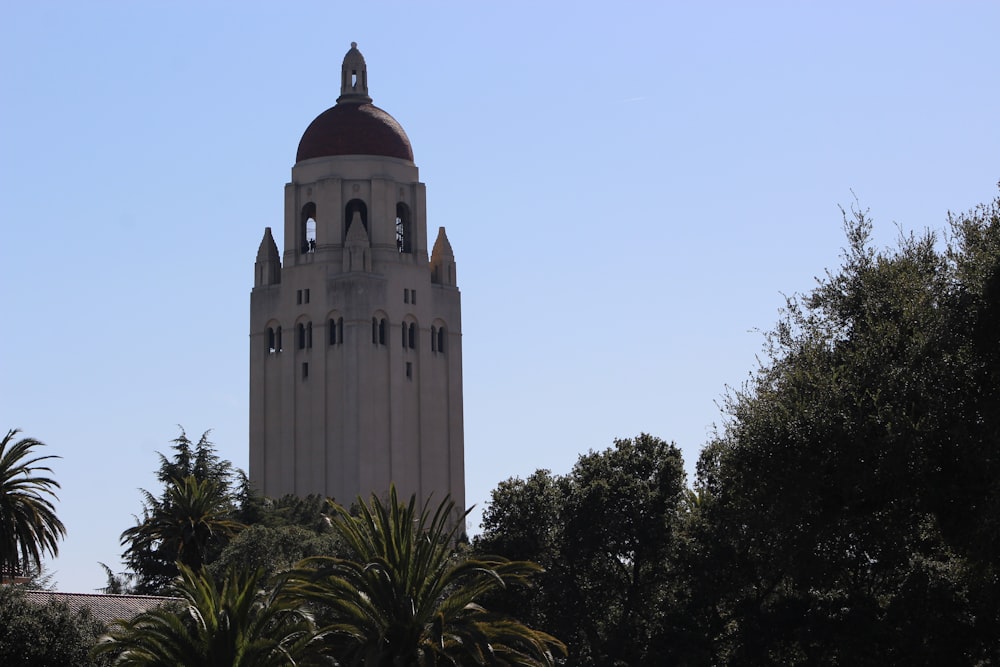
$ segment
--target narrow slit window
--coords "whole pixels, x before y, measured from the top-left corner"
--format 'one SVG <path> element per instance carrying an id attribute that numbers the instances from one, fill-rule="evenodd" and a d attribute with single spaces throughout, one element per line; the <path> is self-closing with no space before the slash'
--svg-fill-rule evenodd
<path id="1" fill-rule="evenodd" d="M 306 379 L 308 377 L 309 367 L 308 362 L 303 362 L 301 365 L 301 373 L 302 379 Z"/>
<path id="2" fill-rule="evenodd" d="M 276 341 L 275 332 L 273 328 L 267 328 L 268 344 L 268 353 L 272 354 L 276 352 Z"/>
<path id="3" fill-rule="evenodd" d="M 415 348 L 415 344 L 416 330 L 415 323 L 410 323 L 407 329 L 408 332 L 407 337 L 408 346 L 411 350 Z"/>
<path id="4" fill-rule="evenodd" d="M 306 348 L 312 348 L 312 325 L 310 321 L 306 326 Z"/>
<path id="5" fill-rule="evenodd" d="M 440 354 L 445 352 L 445 330 L 443 327 L 438 329 L 437 334 L 437 350 Z"/>
<path id="6" fill-rule="evenodd" d="M 432 352 L 437 352 L 437 331 L 436 327 L 432 326 L 431 329 L 431 346 Z"/>

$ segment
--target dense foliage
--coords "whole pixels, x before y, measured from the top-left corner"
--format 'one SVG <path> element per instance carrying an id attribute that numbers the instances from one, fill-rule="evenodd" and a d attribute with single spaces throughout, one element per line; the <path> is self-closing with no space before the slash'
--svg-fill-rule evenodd
<path id="1" fill-rule="evenodd" d="M 160 453 L 160 466 L 157 476 L 164 489 L 159 497 L 141 489 L 144 499 L 141 519 L 137 519 L 136 525 L 122 532 L 121 543 L 127 547 L 123 557 L 133 576 L 132 593 L 155 594 L 163 591 L 178 574 L 178 561 L 195 570 L 215 559 L 233 534 L 242 526 L 234 517 L 236 510 L 232 465 L 219 458 L 206 432 L 194 445 L 183 431 L 173 442 L 174 455 L 170 459 Z"/>
<path id="2" fill-rule="evenodd" d="M 221 459 L 206 434 L 193 444 L 183 431 L 173 442 L 174 455 L 169 458 L 161 454 L 157 477 L 163 486 L 159 497 L 143 489 L 142 518 L 122 533 L 121 541 L 126 548 L 123 558 L 128 568 L 126 572 L 116 574 L 102 564 L 108 579 L 107 592 L 154 594 L 166 592 L 179 573 L 177 562 L 197 572 L 205 565 L 215 577 L 222 577 L 229 568 L 247 571 L 262 569 L 265 579 L 277 572 L 291 568 L 299 560 L 311 556 L 337 554 L 342 547 L 331 527 L 325 499 L 317 495 L 301 498 L 289 496 L 276 500 L 261 497 L 251 487 L 247 478 L 228 461 Z"/>
<path id="3" fill-rule="evenodd" d="M 607 452 L 586 455 L 565 478 L 542 472 L 501 483 L 487 509 L 478 548 L 537 561 L 547 569 L 536 592 L 514 596 L 505 603 L 528 611 L 528 619 L 567 641 L 573 665 L 710 664 L 931 665 L 1000 663 L 1000 439 L 1000 199 L 950 219 L 950 233 L 943 241 L 932 234 L 903 236 L 895 250 L 877 250 L 871 245 L 871 220 L 858 210 L 844 216 L 848 242 L 841 268 L 827 274 L 810 294 L 789 299 L 783 317 L 768 337 L 765 360 L 747 385 L 725 400 L 726 426 L 702 451 L 695 488 L 682 493 L 679 456 L 650 436 L 618 442 Z"/>
<path id="4" fill-rule="evenodd" d="M 973 664 L 1000 660 L 998 561 L 1000 503 L 1000 200 L 952 220 L 952 235 L 943 245 L 931 234 L 904 237 L 895 251 L 875 251 L 869 241 L 872 223 L 859 211 L 845 221 L 849 242 L 842 269 L 828 275 L 808 297 L 789 300 L 785 315 L 769 338 L 769 360 L 747 387 L 731 396 L 727 408 L 732 420 L 699 461 L 699 484 L 707 499 L 703 540 L 727 586 L 715 603 L 722 655 L 731 662 L 837 664 Z"/>
<path id="5" fill-rule="evenodd" d="M 685 483 L 679 448 L 647 434 L 633 439 L 617 440 L 609 451 L 583 455 L 568 475 L 561 477 L 540 470 L 526 480 L 508 480 L 495 489 L 483 519 L 483 534 L 475 541 L 475 550 L 535 561 L 545 567 L 537 590 L 508 590 L 497 599 L 507 609 L 522 614 L 526 620 L 566 641 L 571 665 L 609 664 L 658 665 L 670 659 L 673 647 L 664 635 L 669 633 L 662 608 L 676 596 L 678 575 L 674 565 L 685 513 Z"/>
<path id="6" fill-rule="evenodd" d="M 0 665 L 24 667 L 99 667 L 110 663 L 103 659 L 90 657 L 89 653 L 104 629 L 103 625 L 91 617 L 87 611 L 73 612 L 63 603 L 54 602 L 38 605 L 28 602 L 21 587 L 0 584 Z"/>

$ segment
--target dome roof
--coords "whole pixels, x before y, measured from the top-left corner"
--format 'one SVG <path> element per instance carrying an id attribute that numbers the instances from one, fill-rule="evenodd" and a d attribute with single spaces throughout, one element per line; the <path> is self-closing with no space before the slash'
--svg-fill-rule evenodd
<path id="1" fill-rule="evenodd" d="M 341 94 L 337 99 L 337 104 L 321 114 L 308 126 L 299 143 L 296 162 L 319 157 L 346 155 L 370 155 L 392 157 L 413 162 L 413 153 L 408 137 L 397 121 L 385 111 L 373 105 L 368 93 L 366 62 L 354 42 L 345 56 L 342 65 Z"/>
<path id="2" fill-rule="evenodd" d="M 349 101 L 343 101 L 319 115 L 306 129 L 299 143 L 296 162 L 318 157 L 345 155 L 371 155 L 393 157 L 413 162 L 412 146 L 404 130 L 392 116 L 383 110 L 369 103 L 356 103 Z"/>

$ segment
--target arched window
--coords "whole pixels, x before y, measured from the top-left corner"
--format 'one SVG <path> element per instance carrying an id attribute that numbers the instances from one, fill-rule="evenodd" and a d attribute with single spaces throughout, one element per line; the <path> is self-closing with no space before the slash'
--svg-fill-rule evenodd
<path id="1" fill-rule="evenodd" d="M 416 329 L 416 325 L 412 322 L 408 323 L 404 321 L 401 325 L 401 335 L 402 347 L 405 349 L 415 349 Z"/>
<path id="2" fill-rule="evenodd" d="M 356 212 L 359 216 L 362 224 L 367 234 L 368 231 L 367 216 L 367 207 L 364 201 L 357 199 L 352 199 L 345 205 L 344 234 L 344 239 L 346 239 L 347 230 L 352 222 Z"/>
<path id="3" fill-rule="evenodd" d="M 387 323 L 385 318 L 372 317 L 372 343 L 380 345 L 386 345 L 386 335 Z"/>
<path id="4" fill-rule="evenodd" d="M 396 206 L 396 217 L 395 221 L 396 227 L 396 236 L 397 248 L 400 253 L 412 253 L 412 226 L 409 208 L 405 203 L 399 202 Z"/>
<path id="5" fill-rule="evenodd" d="M 316 207 L 315 203 L 310 202 L 303 206 L 300 217 L 299 228 L 299 245 L 302 254 L 315 251 L 316 247 Z"/>
<path id="6" fill-rule="evenodd" d="M 306 346 L 306 328 L 304 324 L 301 323 L 297 325 L 298 341 L 298 349 L 304 349 Z"/>
<path id="7" fill-rule="evenodd" d="M 268 354 L 273 354 L 277 351 L 276 344 L 276 339 L 275 332 L 274 328 L 269 327 L 267 330 L 267 334 L 268 346 L 267 350 Z"/>
<path id="8" fill-rule="evenodd" d="M 331 318 L 328 323 L 329 333 L 329 345 L 337 345 L 343 343 L 343 318 L 341 317 L 335 320 Z"/>
<path id="9" fill-rule="evenodd" d="M 437 332 L 437 352 L 441 353 L 445 352 L 445 327 L 440 327 Z"/>

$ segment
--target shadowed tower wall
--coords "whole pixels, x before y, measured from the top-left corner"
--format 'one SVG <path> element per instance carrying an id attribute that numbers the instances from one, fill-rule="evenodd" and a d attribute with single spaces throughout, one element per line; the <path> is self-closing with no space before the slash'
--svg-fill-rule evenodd
<path id="1" fill-rule="evenodd" d="M 464 509 L 464 446 L 462 409 L 461 312 L 454 255 L 442 226 L 431 243 L 427 233 L 425 185 L 420 182 L 410 143 L 401 126 L 388 113 L 371 104 L 365 60 L 353 43 L 342 65 L 341 92 L 336 105 L 319 115 L 302 135 L 290 183 L 285 186 L 284 247 L 280 254 L 270 227 L 265 230 L 256 259 L 250 323 L 250 482 L 268 497 L 320 493 L 349 505 L 358 495 L 385 494 L 393 481 L 402 497 L 441 498 L 448 494 Z"/>

